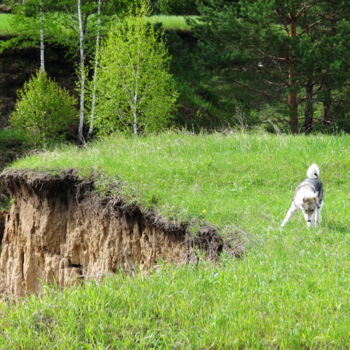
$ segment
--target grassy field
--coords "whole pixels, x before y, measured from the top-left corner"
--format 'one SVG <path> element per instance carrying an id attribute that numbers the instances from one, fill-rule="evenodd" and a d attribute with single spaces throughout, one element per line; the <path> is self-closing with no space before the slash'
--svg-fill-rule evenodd
<path id="1" fill-rule="evenodd" d="M 350 199 L 342 194 L 348 191 L 347 184 L 350 166 L 350 140 L 349 136 L 339 137 L 317 136 L 312 137 L 274 136 L 250 136 L 245 134 L 232 136 L 212 135 L 204 135 L 197 137 L 187 134 L 168 133 L 158 136 L 152 136 L 145 138 L 128 138 L 120 135 L 108 138 L 78 150 L 71 145 L 59 150 L 28 157 L 14 164 L 15 168 L 46 169 L 58 169 L 77 168 L 80 174 L 87 176 L 96 171 L 101 172 L 113 179 L 118 178 L 125 183 L 123 190 L 128 198 L 134 198 L 143 208 L 156 210 L 165 217 L 184 221 L 198 220 L 211 223 L 224 231 L 231 229 L 238 225 L 255 234 L 259 234 L 260 227 L 277 227 L 289 204 L 296 184 L 306 176 L 306 169 L 313 161 L 320 165 L 322 176 L 338 208 L 334 215 L 344 216 Z M 106 186 L 103 182 L 98 184 L 101 190 Z M 296 228 L 300 224 L 296 221 Z"/>
<path id="2" fill-rule="evenodd" d="M 167 217 L 191 221 L 195 226 L 206 222 L 214 225 L 224 232 L 240 227 L 255 238 L 246 255 L 238 260 L 225 255 L 219 265 L 202 262 L 197 266 L 163 266 L 157 271 L 133 277 L 118 274 L 98 284 L 94 282 L 62 292 L 50 288 L 40 297 L 31 297 L 14 305 L 4 303 L 1 308 L 0 331 L 0 349 L 243 349 L 318 349 L 322 348 L 345 349 L 350 347 L 349 330 L 350 302 L 349 288 L 350 278 L 350 219 L 348 213 L 350 202 L 350 136 L 305 136 L 203 135 L 197 136 L 169 133 L 145 138 L 128 138 L 120 136 L 105 139 L 80 150 L 69 147 L 59 150 L 31 156 L 14 164 L 14 168 L 57 169 L 77 167 L 84 177 L 97 170 L 124 182 L 123 193 L 147 208 L 152 208 Z M 321 168 L 321 177 L 325 184 L 325 203 L 321 227 L 307 229 L 299 212 L 283 231 L 278 227 L 288 208 L 296 184 L 305 177 L 306 167 L 315 161 Z"/>
<path id="3" fill-rule="evenodd" d="M 153 16 L 149 17 L 149 22 L 152 23 L 161 23 L 163 26 L 165 30 L 187 31 L 191 30 L 190 29 L 190 25 L 186 22 L 186 17 L 182 16 L 161 15 L 156 15 L 158 16 Z"/>
<path id="4" fill-rule="evenodd" d="M 161 23 L 164 27 L 165 30 L 177 30 L 186 31 L 190 29 L 186 21 L 185 17 L 181 16 L 176 16 L 158 15 L 149 17 L 149 21 L 152 23 Z M 17 34 L 13 27 L 11 23 L 11 18 L 13 18 L 13 14 L 0 14 L 0 35 L 13 35 Z"/>

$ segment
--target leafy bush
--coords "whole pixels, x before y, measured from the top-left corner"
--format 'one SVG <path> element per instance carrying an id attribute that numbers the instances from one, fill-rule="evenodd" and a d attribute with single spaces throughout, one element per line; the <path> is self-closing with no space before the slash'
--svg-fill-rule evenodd
<path id="1" fill-rule="evenodd" d="M 45 72 L 40 71 L 31 77 L 29 81 L 24 84 L 24 88 L 18 92 L 18 99 L 15 109 L 10 118 L 11 125 L 21 130 L 25 130 L 29 135 L 35 144 L 44 143 L 55 140 L 61 140 L 66 136 L 69 126 L 75 121 L 77 114 L 76 110 L 74 106 L 76 101 L 72 96 L 70 96 L 67 90 L 59 86 L 56 82 L 49 78 Z"/>
<path id="2" fill-rule="evenodd" d="M 158 131 L 167 126 L 172 116 L 177 96 L 173 79 L 169 72 L 169 56 L 164 43 L 151 25 L 147 23 L 145 17 L 149 14 L 148 9 L 145 5 L 134 14 L 127 17 L 122 25 L 118 24 L 111 30 L 105 43 L 101 50 L 96 91 L 97 101 L 96 109 L 95 126 L 99 134 L 107 134 L 118 130 L 123 132 L 137 134 Z"/>

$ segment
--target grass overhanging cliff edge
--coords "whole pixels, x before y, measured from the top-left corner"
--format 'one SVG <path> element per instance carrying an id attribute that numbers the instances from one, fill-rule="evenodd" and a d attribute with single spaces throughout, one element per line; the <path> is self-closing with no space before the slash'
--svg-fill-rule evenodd
<path id="1" fill-rule="evenodd" d="M 315 136 L 294 136 L 248 135 L 244 134 L 228 135 L 217 134 L 196 136 L 189 134 L 166 133 L 160 135 L 136 138 L 117 135 L 105 138 L 81 148 L 73 146 L 63 146 L 56 150 L 35 154 L 15 162 L 10 168 L 17 169 L 28 169 L 55 173 L 68 169 L 76 169 L 78 175 L 87 178 L 97 174 L 102 175 L 95 177 L 96 189 L 103 195 L 117 187 L 126 201 L 133 202 L 146 210 L 151 210 L 171 221 L 188 222 L 195 228 L 209 223 L 224 234 L 239 228 L 258 236 L 269 227 L 277 227 L 289 205 L 296 184 L 304 178 L 307 166 L 315 161 L 321 167 L 321 178 L 325 181 L 326 195 L 331 189 L 335 202 L 344 196 L 336 196 L 349 175 L 349 137 Z M 334 220 L 343 212 L 339 209 L 330 220 Z M 329 210 L 326 205 L 325 214 Z"/>

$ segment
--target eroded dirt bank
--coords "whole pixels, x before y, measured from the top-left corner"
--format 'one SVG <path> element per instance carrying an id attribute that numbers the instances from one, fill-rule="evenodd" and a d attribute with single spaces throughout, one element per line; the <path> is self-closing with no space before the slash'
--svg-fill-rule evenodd
<path id="1" fill-rule="evenodd" d="M 26 171 L 5 170 L 0 177 L 13 200 L 11 211 L 5 216 L 5 225 L 2 236 L 0 262 L 0 293 L 20 295 L 39 291 L 43 282 L 56 282 L 61 286 L 74 283 L 78 280 L 88 278 L 99 278 L 109 272 L 114 272 L 121 269 L 131 272 L 136 268 L 147 269 L 161 259 L 166 262 L 183 262 L 189 259 L 193 250 L 187 239 L 186 228 L 182 225 L 167 223 L 150 213 L 142 213 L 139 208 L 127 205 L 115 197 L 102 199 L 93 194 L 93 182 L 84 182 L 71 172 L 67 172 L 61 175 L 50 175 Z M 212 240 L 216 250 L 222 250 L 221 240 L 216 237 Z"/>

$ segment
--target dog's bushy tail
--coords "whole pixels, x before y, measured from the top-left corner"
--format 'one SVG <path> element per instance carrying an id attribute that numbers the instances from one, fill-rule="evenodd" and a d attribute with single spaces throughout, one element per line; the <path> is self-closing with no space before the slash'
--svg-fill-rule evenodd
<path id="1" fill-rule="evenodd" d="M 319 168 L 316 164 L 312 164 L 312 166 L 311 164 L 307 170 L 307 177 L 310 178 L 319 178 L 320 174 L 320 172 Z"/>

